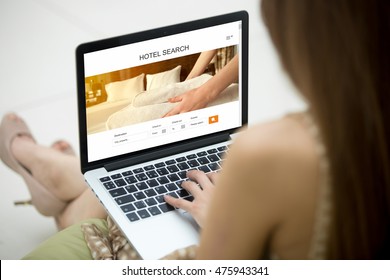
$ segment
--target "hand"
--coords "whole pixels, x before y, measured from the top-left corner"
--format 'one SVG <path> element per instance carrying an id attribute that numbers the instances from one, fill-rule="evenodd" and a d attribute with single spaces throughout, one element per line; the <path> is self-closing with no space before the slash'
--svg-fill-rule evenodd
<path id="1" fill-rule="evenodd" d="M 180 198 L 175 198 L 171 196 L 167 195 L 164 196 L 165 201 L 171 205 L 178 208 L 182 209 L 190 213 L 201 228 L 204 222 L 207 215 L 208 209 L 214 190 L 214 186 L 217 173 L 211 173 L 205 174 L 204 172 L 197 170 L 191 170 L 187 172 L 187 177 L 191 180 L 182 182 L 182 187 L 192 194 L 195 199 L 191 202 Z"/>
<path id="2" fill-rule="evenodd" d="M 171 98 L 168 99 L 168 102 L 172 103 L 176 103 L 181 102 L 162 117 L 166 117 L 192 111 L 194 110 L 201 109 L 206 107 L 208 103 L 208 98 L 205 98 L 205 97 L 200 91 L 198 87 L 178 96 Z"/>

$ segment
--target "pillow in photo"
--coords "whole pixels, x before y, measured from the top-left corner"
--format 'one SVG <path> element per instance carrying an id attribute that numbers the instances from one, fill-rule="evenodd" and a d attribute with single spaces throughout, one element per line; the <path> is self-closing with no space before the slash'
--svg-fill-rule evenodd
<path id="1" fill-rule="evenodd" d="M 147 85 L 147 90 L 149 90 L 162 87 L 171 84 L 180 82 L 181 64 L 173 69 L 155 74 L 148 74 L 146 75 Z"/>
<path id="2" fill-rule="evenodd" d="M 144 78 L 145 74 L 143 73 L 139 75 L 139 76 L 125 80 L 121 81 L 114 82 L 104 85 L 107 93 L 107 102 L 114 102 L 127 99 L 131 100 L 139 93 L 145 90 L 144 85 Z"/>

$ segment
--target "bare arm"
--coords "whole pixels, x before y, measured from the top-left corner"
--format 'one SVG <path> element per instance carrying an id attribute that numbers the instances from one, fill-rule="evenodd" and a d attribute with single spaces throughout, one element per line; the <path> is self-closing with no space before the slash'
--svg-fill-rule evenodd
<path id="1" fill-rule="evenodd" d="M 256 126 L 249 129 L 237 138 L 228 153 L 216 181 L 210 180 L 216 187 L 212 187 L 204 174 L 193 174 L 188 178 L 206 186 L 206 191 L 201 191 L 193 184 L 183 186 L 194 195 L 195 200 L 191 203 L 182 199 L 177 200 L 170 198 L 168 202 L 191 213 L 202 226 L 202 232 L 198 258 L 203 259 L 254 259 L 264 257 L 266 247 L 282 258 L 290 259 L 297 258 L 301 259 L 307 257 L 311 244 L 318 192 L 318 156 L 315 149 L 315 142 L 301 125 L 287 118 L 282 120 Z"/>
<path id="2" fill-rule="evenodd" d="M 238 80 L 238 56 L 236 55 L 224 68 L 204 84 L 198 88 L 196 88 L 176 97 L 167 100 L 172 103 L 181 102 L 176 106 L 163 117 L 166 117 L 195 110 L 204 108 L 211 102 L 216 99 L 221 92 L 231 84 Z"/>
<path id="3" fill-rule="evenodd" d="M 188 80 L 198 76 L 202 74 L 205 70 L 217 52 L 217 50 L 209 50 L 211 51 L 206 51 L 201 53 L 196 62 L 190 73 L 187 77 L 186 80 Z"/>
<path id="4" fill-rule="evenodd" d="M 208 212 L 201 238 L 198 259 L 256 259 L 262 256 L 271 233 L 278 222 L 278 212 L 274 209 L 275 199 L 273 192 L 270 187 L 274 184 L 267 161 L 268 154 L 264 154 L 259 158 L 251 143 L 245 140 L 235 144 L 221 173 Z"/>
<path id="5" fill-rule="evenodd" d="M 248 136 L 245 136 L 243 141 L 239 140 L 231 150 L 220 174 L 215 179 L 199 171 L 188 171 L 188 176 L 191 181 L 185 183 L 181 186 L 194 195 L 194 201 L 192 202 L 167 196 L 165 198 L 167 202 L 176 207 L 182 208 L 190 213 L 202 228 L 202 234 L 198 258 L 203 259 L 255 259 L 260 257 L 272 229 L 276 224 L 278 212 L 273 210 L 275 203 L 274 198 L 268 187 L 273 185 L 272 179 L 265 158 L 269 155 L 262 155 L 258 161 L 258 155 L 251 139 L 247 140 Z"/>

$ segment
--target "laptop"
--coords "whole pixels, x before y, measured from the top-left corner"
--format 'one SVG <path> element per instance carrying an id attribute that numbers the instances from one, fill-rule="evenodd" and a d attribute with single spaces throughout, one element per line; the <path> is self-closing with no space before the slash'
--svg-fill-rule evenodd
<path id="1" fill-rule="evenodd" d="M 218 172 L 229 153 L 229 147 L 236 130 L 247 124 L 248 112 L 248 15 L 245 10 L 217 16 L 82 44 L 76 49 L 80 155 L 82 172 L 87 183 L 128 240 L 143 259 L 158 259 L 176 250 L 199 242 L 199 227 L 189 213 L 168 205 L 163 198 L 165 194 L 192 201 L 193 197 L 181 187 L 188 170 L 197 169 L 207 172 Z M 214 99 L 202 107 L 188 110 L 176 111 L 181 103 L 171 99 L 204 85 L 223 72 L 224 67 L 232 67 L 233 61 L 237 77 Z M 196 65 L 202 64 L 202 54 L 213 54 L 194 76 L 190 76 Z"/>

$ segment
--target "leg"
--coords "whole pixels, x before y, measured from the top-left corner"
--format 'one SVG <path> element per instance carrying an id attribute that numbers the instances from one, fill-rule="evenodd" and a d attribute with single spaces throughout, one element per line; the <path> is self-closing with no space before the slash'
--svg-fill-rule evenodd
<path id="1" fill-rule="evenodd" d="M 32 174 L 40 181 L 54 194 L 58 197 L 68 202 L 63 211 L 58 214 L 55 218 L 58 228 L 62 229 L 81 221 L 90 218 L 106 218 L 108 215 L 93 193 L 86 184 L 79 168 L 79 163 L 70 146 L 66 141 L 58 141 L 49 148 L 43 147 L 36 144 L 31 144 L 31 138 L 22 140 L 20 136 L 14 140 L 13 146 L 16 152 L 15 157 L 18 158 L 16 154 L 20 155 L 21 163 L 25 162 L 27 166 L 31 166 Z M 28 157 L 28 150 L 30 150 L 30 157 Z"/>
<path id="2" fill-rule="evenodd" d="M 102 205 L 98 200 L 92 191 L 88 188 L 79 196 L 73 200 L 69 202 L 63 211 L 56 217 L 55 217 L 58 229 L 62 229 L 86 219 L 91 218 L 101 218 L 105 219 L 107 217 L 107 213 Z"/>
<path id="3" fill-rule="evenodd" d="M 106 211 L 98 201 L 92 191 L 87 187 L 82 193 L 82 194 L 73 199 L 67 206 L 62 213 L 59 214 L 56 218 L 57 224 L 59 228 L 65 228 L 71 225 L 92 217 L 95 218 L 101 218 L 106 219 L 107 215 Z M 52 148 L 61 152 L 75 157 L 75 153 L 69 144 L 65 141 L 56 141 L 52 146 Z"/>
<path id="4" fill-rule="evenodd" d="M 84 190 L 88 188 L 85 183 L 82 175 L 80 171 L 78 159 L 75 156 L 64 153 L 56 149 L 41 146 L 35 143 L 32 137 L 25 135 L 15 137 L 11 144 L 11 150 L 16 160 L 29 170 L 33 177 L 45 187 L 51 193 L 56 197 L 65 202 L 70 201 L 82 194 Z"/>
<path id="5" fill-rule="evenodd" d="M 54 144 L 52 148 L 44 147 L 36 144 L 23 121 L 14 114 L 9 114 L 3 120 L 1 127 L 1 141 L 0 150 L 2 160 L 11 168 L 20 174 L 25 180 L 32 196 L 33 203 L 38 210 L 45 215 L 54 216 L 60 229 L 64 228 L 83 219 L 95 217 L 100 218 L 106 217 L 106 213 L 101 205 L 86 184 L 79 168 L 79 164 L 70 147 L 66 142 L 60 141 Z"/>

